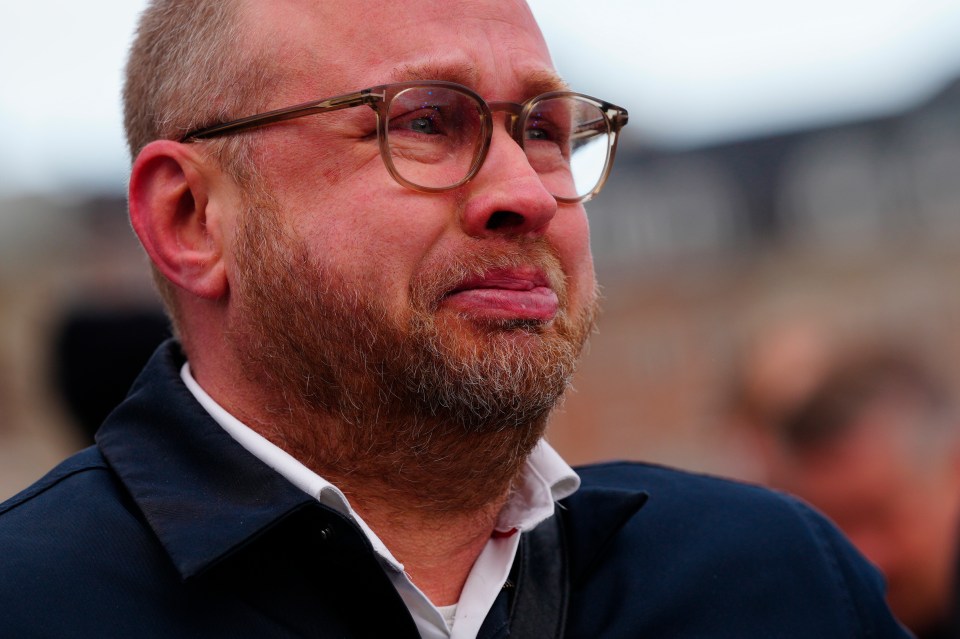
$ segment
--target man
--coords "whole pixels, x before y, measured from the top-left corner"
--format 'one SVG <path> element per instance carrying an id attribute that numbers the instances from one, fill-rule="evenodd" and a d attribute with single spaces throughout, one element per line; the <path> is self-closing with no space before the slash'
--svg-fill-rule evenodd
<path id="1" fill-rule="evenodd" d="M 883 603 L 879 578 L 829 525 L 792 500 L 750 488 L 647 466 L 616 464 L 583 469 L 579 477 L 542 440 L 546 418 L 567 384 L 596 312 L 596 293 L 583 201 L 602 185 L 625 110 L 565 91 L 529 9 L 519 0 L 377 2 L 296 0 L 244 2 L 162 0 L 151 5 L 142 20 L 126 74 L 127 128 L 134 159 L 130 183 L 130 214 L 170 308 L 180 340 L 163 346 L 97 436 L 96 444 L 2 507 L 4 628 L 19 636 L 606 637 L 693 636 L 902 637 Z"/>
<path id="2" fill-rule="evenodd" d="M 780 427 L 780 455 L 771 466 L 773 484 L 800 495 L 833 519 L 867 557 L 876 563 L 888 580 L 888 601 L 894 613 L 921 638 L 960 637 L 960 590 L 957 583 L 960 543 L 960 426 L 953 401 L 942 383 L 916 356 L 883 348 L 852 356 L 827 374 L 809 398 Z"/>

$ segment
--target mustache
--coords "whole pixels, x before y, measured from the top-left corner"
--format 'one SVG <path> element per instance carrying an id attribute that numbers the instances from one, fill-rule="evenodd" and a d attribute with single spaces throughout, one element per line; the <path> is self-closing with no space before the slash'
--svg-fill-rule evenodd
<path id="1" fill-rule="evenodd" d="M 549 286 L 557 295 L 561 308 L 567 308 L 567 279 L 556 251 L 544 238 L 538 238 L 522 244 L 513 243 L 498 245 L 477 245 L 452 255 L 439 256 L 426 263 L 419 273 L 415 275 L 411 283 L 411 300 L 415 308 L 422 311 L 435 311 L 446 296 L 467 281 L 481 277 L 493 271 L 516 269 L 535 269 L 542 273 Z"/>

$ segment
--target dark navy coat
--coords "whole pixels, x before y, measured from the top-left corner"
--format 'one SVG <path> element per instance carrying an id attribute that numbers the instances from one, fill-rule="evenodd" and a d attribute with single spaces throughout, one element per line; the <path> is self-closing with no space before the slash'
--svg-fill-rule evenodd
<path id="1" fill-rule="evenodd" d="M 127 397 L 99 430 L 96 446 L 76 454 L 28 489 L 0 506 L 0 637 L 264 638 L 269 637 L 417 637 L 414 623 L 358 527 L 324 507 L 245 451 L 207 415 L 179 379 L 182 354 L 170 341 L 153 357 Z M 906 636 L 885 608 L 880 577 L 823 518 L 791 498 L 759 488 L 644 464 L 615 463 L 579 468 L 584 486 L 563 503 L 563 524 L 569 552 L 570 597 L 567 636 L 581 638 L 650 637 L 881 638 Z M 480 632 L 482 637 L 507 637 L 512 590 L 504 589 Z"/>

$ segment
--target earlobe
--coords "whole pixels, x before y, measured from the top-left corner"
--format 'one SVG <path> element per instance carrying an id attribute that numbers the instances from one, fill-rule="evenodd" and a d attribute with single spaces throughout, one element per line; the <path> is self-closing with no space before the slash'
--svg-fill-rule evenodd
<path id="1" fill-rule="evenodd" d="M 204 299 L 217 299 L 226 296 L 228 286 L 223 259 L 221 224 L 211 200 L 212 170 L 186 145 L 161 139 L 146 146 L 137 157 L 132 168 L 129 190 L 129 206 L 132 225 L 150 258 L 164 276 L 179 287 Z"/>

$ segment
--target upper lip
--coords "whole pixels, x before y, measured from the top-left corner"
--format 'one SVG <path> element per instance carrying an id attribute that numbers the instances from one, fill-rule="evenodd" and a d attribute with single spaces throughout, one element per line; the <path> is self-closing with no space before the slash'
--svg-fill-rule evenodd
<path id="1" fill-rule="evenodd" d="M 545 274 L 539 269 L 534 267 L 523 268 L 494 269 L 480 275 L 463 280 L 447 294 L 451 295 L 465 290 L 478 289 L 490 289 L 494 288 L 507 290 L 526 291 L 541 287 L 552 288 Z"/>

